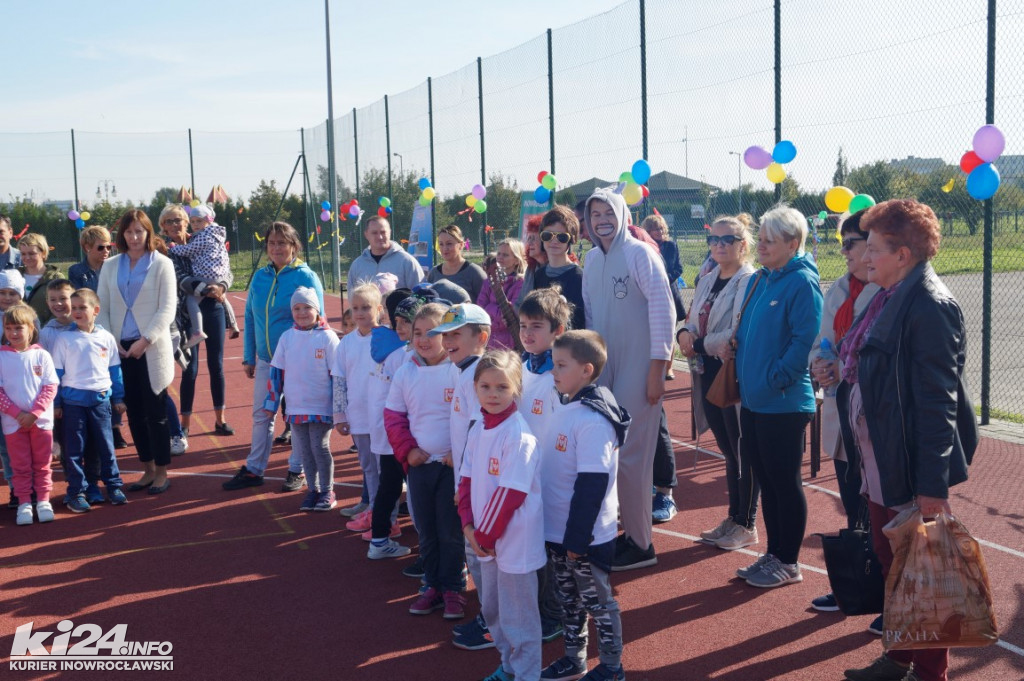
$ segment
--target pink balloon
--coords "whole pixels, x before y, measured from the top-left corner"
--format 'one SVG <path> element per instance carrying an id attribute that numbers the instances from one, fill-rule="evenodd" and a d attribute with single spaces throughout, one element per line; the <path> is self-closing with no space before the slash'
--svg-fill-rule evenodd
<path id="1" fill-rule="evenodd" d="M 758 146 L 751 146 L 746 149 L 743 156 L 745 164 L 751 169 L 760 170 L 767 168 L 773 161 L 772 155 L 762 147 Z"/>
<path id="2" fill-rule="evenodd" d="M 977 156 L 986 162 L 993 162 L 998 159 L 1005 147 L 1005 139 L 1002 132 L 994 125 L 984 125 L 976 131 L 973 140 L 973 149 Z"/>

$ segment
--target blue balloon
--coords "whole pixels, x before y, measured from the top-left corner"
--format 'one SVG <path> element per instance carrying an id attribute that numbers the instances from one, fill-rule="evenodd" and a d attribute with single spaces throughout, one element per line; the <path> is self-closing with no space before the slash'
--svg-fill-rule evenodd
<path id="1" fill-rule="evenodd" d="M 640 159 L 633 164 L 631 171 L 634 182 L 639 185 L 645 184 L 650 178 L 651 174 L 651 170 L 650 166 L 646 160 Z"/>
<path id="2" fill-rule="evenodd" d="M 85 224 L 85 221 L 81 218 L 79 217 L 75 222 L 76 227 L 80 230 L 84 228 Z"/>
<path id="3" fill-rule="evenodd" d="M 972 198 L 979 200 L 985 200 L 991 198 L 996 192 L 1000 185 L 1000 176 L 996 167 L 990 163 L 983 163 L 972 170 L 967 179 L 967 191 Z"/>
<path id="4" fill-rule="evenodd" d="M 546 203 L 550 200 L 551 196 L 551 192 L 546 188 L 542 186 L 538 186 L 535 191 L 534 194 L 535 201 L 538 203 Z"/>
<path id="5" fill-rule="evenodd" d="M 331 207 L 331 206 L 330 202 L 325 200 L 321 204 L 321 206 L 322 210 L 326 211 L 330 211 Z"/>
<path id="6" fill-rule="evenodd" d="M 424 177 L 419 180 L 418 186 L 421 191 L 427 188 L 432 186 L 431 182 L 428 178 Z"/>
<path id="7" fill-rule="evenodd" d="M 797 153 L 796 146 L 790 141 L 786 140 L 782 140 L 775 145 L 772 154 L 773 161 L 782 164 L 789 163 L 796 157 Z"/>

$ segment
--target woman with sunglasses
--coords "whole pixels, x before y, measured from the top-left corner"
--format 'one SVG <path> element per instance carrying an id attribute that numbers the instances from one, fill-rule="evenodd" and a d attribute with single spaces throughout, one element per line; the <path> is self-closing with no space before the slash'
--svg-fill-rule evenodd
<path id="1" fill-rule="evenodd" d="M 751 470 L 749 461 L 739 455 L 739 412 L 737 406 L 722 408 L 708 402 L 705 396 L 722 366 L 722 359 L 733 355 L 730 341 L 733 335 L 737 311 L 754 269 L 750 263 L 754 241 L 749 215 L 734 216 L 718 217 L 711 226 L 707 241 L 715 267 L 698 281 L 689 317 L 680 324 L 677 339 L 682 353 L 691 360 L 693 412 L 698 431 L 705 432 L 710 429 L 725 460 L 728 497 L 728 515 L 716 528 L 700 532 L 702 539 L 726 550 L 733 550 L 756 544 L 758 540 L 755 522 L 759 493 L 759 486 Z"/>
<path id="2" fill-rule="evenodd" d="M 427 281 L 433 284 L 443 279 L 458 285 L 468 293 L 470 301 L 476 301 L 487 277 L 483 269 L 474 263 L 467 261 L 463 255 L 463 251 L 465 247 L 465 238 L 458 225 L 450 224 L 439 231 L 437 240 L 442 262 L 430 270 L 427 277 Z"/>
<path id="3" fill-rule="evenodd" d="M 821 328 L 809 355 L 812 378 L 825 390 L 821 407 L 821 441 L 823 450 L 832 458 L 848 528 L 859 525 L 866 509 L 860 493 L 861 483 L 859 456 L 855 448 L 847 453 L 842 438 L 836 396 L 826 389 L 836 386 L 841 379 L 841 364 L 835 360 L 826 360 L 819 357 L 822 340 L 827 339 L 833 348 L 837 348 L 851 327 L 853 322 L 866 308 L 880 287 L 868 281 L 867 263 L 863 259 L 868 234 L 860 229 L 860 222 L 866 210 L 862 210 L 846 218 L 840 226 L 841 252 L 846 261 L 848 272 L 830 286 L 824 298 Z M 833 595 L 829 594 L 812 599 L 812 607 L 820 611 L 838 611 L 839 607 Z M 881 615 L 868 629 L 874 633 L 881 633 Z"/>
<path id="4" fill-rule="evenodd" d="M 553 209 L 544 214 L 541 220 L 540 243 L 547 260 L 546 264 L 537 268 L 534 274 L 534 289 L 548 288 L 557 283 L 560 287 L 561 293 L 573 307 L 571 322 L 571 329 L 582 329 L 586 328 L 582 288 L 583 271 L 571 253 L 572 246 L 578 242 L 579 234 L 579 222 L 574 212 L 566 206 L 556 205 Z"/>
<path id="5" fill-rule="evenodd" d="M 94 225 L 84 228 L 80 233 L 80 244 L 84 256 L 82 261 L 69 267 L 68 272 L 68 278 L 74 288 L 88 288 L 95 291 L 97 286 L 100 269 L 111 253 L 113 247 L 111 234 L 105 226 Z"/>

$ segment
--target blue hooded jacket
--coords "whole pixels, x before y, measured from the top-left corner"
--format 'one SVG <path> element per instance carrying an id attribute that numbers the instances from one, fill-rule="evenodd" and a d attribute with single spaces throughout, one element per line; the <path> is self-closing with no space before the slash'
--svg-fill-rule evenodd
<path id="1" fill-rule="evenodd" d="M 816 406 L 807 361 L 811 347 L 820 329 L 823 303 L 817 267 L 807 255 L 797 255 L 779 270 L 771 271 L 763 267 L 757 275 L 751 277 L 744 298 L 753 291 L 738 327 L 736 365 L 742 406 L 754 412 L 767 413 L 814 413 Z"/>
<path id="2" fill-rule="evenodd" d="M 321 315 L 324 309 L 323 289 L 318 277 L 302 260 L 297 258 L 277 272 L 271 263 L 257 271 L 251 282 L 246 303 L 243 360 L 244 365 L 255 365 L 257 358 L 270 363 L 280 336 L 294 324 L 291 311 L 291 296 L 298 287 L 307 287 L 315 290 L 319 301 Z"/>

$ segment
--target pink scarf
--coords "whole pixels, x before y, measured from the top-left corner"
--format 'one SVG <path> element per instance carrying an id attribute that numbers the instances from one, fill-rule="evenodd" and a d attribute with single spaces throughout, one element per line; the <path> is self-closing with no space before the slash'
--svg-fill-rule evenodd
<path id="1" fill-rule="evenodd" d="M 899 282 L 888 289 L 880 292 L 873 298 L 860 322 L 852 327 L 841 344 L 840 357 L 843 363 L 843 380 L 852 385 L 858 383 L 858 373 L 859 353 L 865 344 L 870 332 L 875 324 L 888 300 L 899 287 Z"/>

